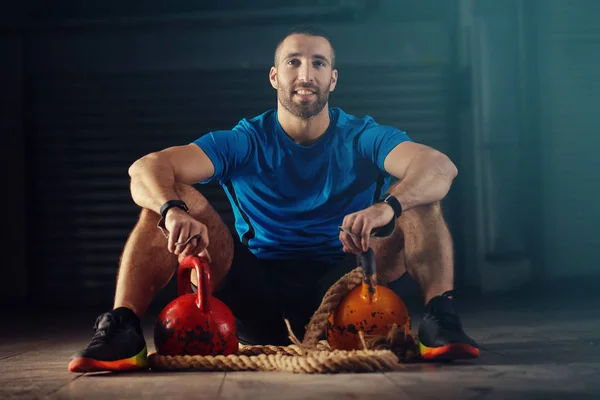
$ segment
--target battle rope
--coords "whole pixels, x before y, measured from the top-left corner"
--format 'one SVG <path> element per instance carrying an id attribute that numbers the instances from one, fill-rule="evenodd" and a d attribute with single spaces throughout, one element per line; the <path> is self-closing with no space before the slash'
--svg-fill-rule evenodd
<path id="1" fill-rule="evenodd" d="M 362 267 L 358 267 L 341 277 L 335 284 L 330 287 L 324 296 L 320 305 L 313 315 L 309 323 L 306 328 L 306 332 L 303 340 L 303 344 L 308 347 L 314 347 L 325 331 L 328 317 L 332 311 L 334 311 L 344 296 L 353 289 L 361 284 L 363 279 Z"/>
<path id="2" fill-rule="evenodd" d="M 416 359 L 418 355 L 418 348 L 414 339 L 406 330 L 401 331 L 395 324 L 387 336 L 372 336 L 359 333 L 363 349 L 350 351 L 332 350 L 325 340 L 320 340 L 325 331 L 329 314 L 337 307 L 343 296 L 362 283 L 362 268 L 357 268 L 342 277 L 326 292 L 320 305 L 307 326 L 303 342 L 299 341 L 292 332 L 289 322 L 285 321 L 288 329 L 289 337 L 293 344 L 288 346 L 274 346 L 270 345 L 256 346 L 240 345 L 238 352 L 234 355 L 202 356 L 169 356 L 153 353 L 149 355 L 149 366 L 155 370 L 181 370 L 188 369 L 208 371 L 281 371 L 297 373 L 329 373 L 352 372 L 368 372 L 396 370 L 402 367 L 402 363 Z"/>

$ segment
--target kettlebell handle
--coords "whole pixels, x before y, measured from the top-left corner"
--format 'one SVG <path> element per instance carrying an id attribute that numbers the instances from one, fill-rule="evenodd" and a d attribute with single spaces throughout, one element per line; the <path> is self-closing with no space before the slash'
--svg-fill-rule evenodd
<path id="1" fill-rule="evenodd" d="M 359 254 L 357 254 L 357 264 L 362 268 L 363 278 L 361 296 L 369 301 L 370 303 L 377 299 L 377 281 L 375 257 L 374 251 L 369 247 L 367 251 Z"/>
<path id="2" fill-rule="evenodd" d="M 374 275 L 376 272 L 375 258 L 374 251 L 369 247 L 367 251 L 356 255 L 358 259 L 357 261 L 358 265 L 362 267 L 363 272 L 366 277 Z"/>
<path id="3" fill-rule="evenodd" d="M 193 255 L 184 257 L 179 265 L 177 278 L 178 296 L 193 293 L 191 287 L 191 270 L 195 268 L 198 279 L 197 296 L 196 304 L 202 313 L 207 313 L 211 311 L 210 301 L 212 293 L 212 284 L 209 265 L 206 259 Z"/>

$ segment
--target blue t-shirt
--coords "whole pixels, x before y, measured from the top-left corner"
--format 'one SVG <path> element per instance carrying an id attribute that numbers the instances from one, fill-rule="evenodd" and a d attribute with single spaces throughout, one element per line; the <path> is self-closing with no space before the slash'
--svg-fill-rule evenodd
<path id="1" fill-rule="evenodd" d="M 202 183 L 218 180 L 231 203 L 235 218 L 235 228 L 242 242 L 261 260 L 291 259 L 334 263 L 342 259 L 344 255 L 338 229 L 346 215 L 368 207 L 386 191 L 392 177 L 384 170 L 384 161 L 389 152 L 399 143 L 411 140 L 406 133 L 395 128 L 378 124 L 369 116 L 358 118 L 333 107 L 329 111 L 331 122 L 327 130 L 317 142 L 308 146 L 298 145 L 286 134 L 279 123 L 276 110 L 270 110 L 250 120 L 243 119 L 231 130 L 214 131 L 203 136 L 193 142 L 203 149 L 214 165 L 214 176 Z"/>

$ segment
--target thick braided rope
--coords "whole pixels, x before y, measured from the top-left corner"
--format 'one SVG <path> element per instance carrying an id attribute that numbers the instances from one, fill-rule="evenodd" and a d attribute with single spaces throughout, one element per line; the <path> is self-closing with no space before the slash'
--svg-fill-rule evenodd
<path id="1" fill-rule="evenodd" d="M 292 356 L 298 356 L 303 354 L 302 349 L 297 345 L 293 344 L 288 346 L 258 345 L 240 345 L 238 350 L 237 355 L 250 356 L 257 356 L 263 354 L 267 355 L 276 354 L 280 354 Z"/>
<path id="2" fill-rule="evenodd" d="M 333 285 L 328 290 L 324 296 L 320 305 L 313 315 L 307 327 L 303 341 L 303 345 L 310 348 L 315 346 L 324 332 L 326 327 L 328 318 L 331 312 L 334 311 L 344 296 L 353 289 L 362 283 L 363 275 L 362 268 L 358 267 L 353 270 L 342 277 Z"/>
<path id="3" fill-rule="evenodd" d="M 254 355 L 250 356 L 244 355 L 214 356 L 165 356 L 154 353 L 149 356 L 149 361 L 152 368 L 158 370 L 181 370 L 190 369 L 208 371 L 281 371 L 297 373 L 328 373 L 389 371 L 398 369 L 400 365 L 397 357 L 390 350 L 356 350 L 352 351 L 315 351 L 303 356 L 291 356 L 283 353 Z"/>
<path id="4" fill-rule="evenodd" d="M 241 355 L 250 356 L 264 354 L 268 355 L 273 354 L 283 354 L 293 356 L 303 355 L 307 350 L 303 346 L 296 344 L 285 346 L 261 345 L 244 345 L 240 344 L 237 355 Z M 331 351 L 329 344 L 323 340 L 316 344 L 316 350 L 325 351 Z"/>

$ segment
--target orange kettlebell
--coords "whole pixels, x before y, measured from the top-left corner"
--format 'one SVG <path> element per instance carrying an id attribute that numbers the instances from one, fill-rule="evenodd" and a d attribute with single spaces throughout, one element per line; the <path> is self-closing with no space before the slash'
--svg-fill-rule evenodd
<path id="1" fill-rule="evenodd" d="M 367 252 L 357 255 L 357 260 L 363 271 L 363 282 L 344 296 L 335 310 L 329 315 L 327 327 L 327 341 L 332 348 L 340 350 L 347 350 L 362 349 L 359 333 L 360 330 L 367 335 L 377 335 L 386 336 L 389 332 L 394 323 L 400 328 L 410 330 L 410 317 L 405 303 L 391 289 L 377 284 L 376 269 L 373 249 L 369 248 Z"/>

